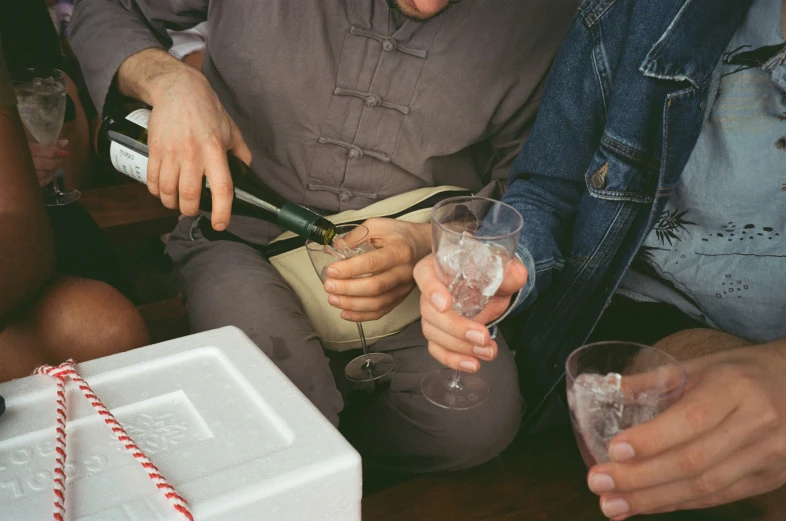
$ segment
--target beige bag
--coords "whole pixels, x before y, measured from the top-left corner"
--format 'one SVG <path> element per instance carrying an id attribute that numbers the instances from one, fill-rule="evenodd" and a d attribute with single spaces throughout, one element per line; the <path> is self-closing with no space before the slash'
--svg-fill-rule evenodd
<path id="1" fill-rule="evenodd" d="M 329 305 L 323 285 L 313 267 L 302 239 L 291 232 L 286 232 L 275 239 L 267 246 L 270 253 L 269 261 L 280 273 L 299 298 L 310 321 L 325 348 L 336 351 L 345 351 L 361 347 L 356 324 L 340 318 L 341 311 Z M 349 210 L 327 218 L 335 224 L 360 223 L 372 217 L 391 217 L 414 223 L 429 223 L 431 218 L 431 209 L 438 201 L 451 197 L 470 194 L 468 190 L 451 186 L 420 189 L 380 201 L 360 210 Z M 381 319 L 363 323 L 367 344 L 371 345 L 380 339 L 397 333 L 420 318 L 419 304 L 420 292 L 416 287 L 401 304 Z"/>

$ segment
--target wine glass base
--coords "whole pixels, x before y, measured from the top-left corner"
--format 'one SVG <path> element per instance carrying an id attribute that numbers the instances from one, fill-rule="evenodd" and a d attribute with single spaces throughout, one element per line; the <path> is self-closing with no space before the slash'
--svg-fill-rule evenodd
<path id="1" fill-rule="evenodd" d="M 455 410 L 465 410 L 473 408 L 483 403 L 489 395 L 489 385 L 480 377 L 474 374 L 461 372 L 459 381 L 454 378 L 454 371 L 449 368 L 443 368 L 427 374 L 421 381 L 421 389 L 425 398 L 433 404 L 443 408 Z"/>
<path id="2" fill-rule="evenodd" d="M 345 375 L 349 380 L 357 382 L 366 382 L 376 380 L 385 376 L 395 369 L 395 364 L 394 359 L 389 355 L 382 353 L 371 353 L 359 356 L 348 363 L 345 369 Z"/>
<path id="3" fill-rule="evenodd" d="M 44 200 L 46 206 L 62 206 L 73 203 L 80 199 L 82 193 L 75 189 L 70 189 L 59 192 L 51 192 L 45 195 Z"/>

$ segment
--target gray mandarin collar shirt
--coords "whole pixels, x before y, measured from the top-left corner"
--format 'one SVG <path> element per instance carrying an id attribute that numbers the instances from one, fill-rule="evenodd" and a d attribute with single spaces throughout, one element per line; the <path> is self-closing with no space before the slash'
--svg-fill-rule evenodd
<path id="1" fill-rule="evenodd" d="M 504 179 L 534 120 L 545 75 L 576 10 L 576 0 L 465 0 L 450 5 L 446 11 L 425 22 L 410 20 L 381 0 L 80 0 L 75 9 L 70 29 L 72 46 L 80 60 L 93 99 L 100 112 L 116 71 L 126 58 L 146 48 L 171 45 L 166 29 L 187 29 L 207 19 L 209 33 L 203 71 L 243 135 L 254 156 L 252 168 L 268 186 L 292 201 L 329 213 L 360 208 L 381 199 L 425 186 L 456 185 L 478 192 L 494 180 Z M 230 229 L 247 239 L 264 242 L 279 230 L 234 218 Z"/>

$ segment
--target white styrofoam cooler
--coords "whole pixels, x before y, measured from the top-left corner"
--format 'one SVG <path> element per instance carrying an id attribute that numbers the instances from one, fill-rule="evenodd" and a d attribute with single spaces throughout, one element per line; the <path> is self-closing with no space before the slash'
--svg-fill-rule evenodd
<path id="1" fill-rule="evenodd" d="M 358 453 L 252 342 L 236 328 L 224 328 L 77 365 L 79 371 L 136 442 L 182 496 L 186 497 L 196 521 L 351 521 L 360 520 L 361 462 Z M 134 458 L 124 450 L 72 381 L 68 384 L 66 511 L 68 521 L 160 521 L 180 519 Z M 7 411 L 0 419 L 0 521 L 39 521 L 52 519 L 52 473 L 54 466 L 55 380 L 46 376 L 33 376 L 0 385 L 0 394 L 6 398 Z"/>

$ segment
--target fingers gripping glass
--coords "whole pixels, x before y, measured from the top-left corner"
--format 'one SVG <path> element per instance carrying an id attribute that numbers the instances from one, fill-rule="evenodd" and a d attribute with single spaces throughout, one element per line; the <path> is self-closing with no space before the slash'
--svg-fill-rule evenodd
<path id="1" fill-rule="evenodd" d="M 514 257 L 523 226 L 522 216 L 513 207 L 492 199 L 471 196 L 446 199 L 435 206 L 432 215 L 432 244 L 437 275 L 450 292 L 453 310 L 464 317 L 476 317 L 493 298 L 503 281 L 505 269 Z M 489 393 L 489 386 L 483 378 L 476 374 L 469 374 L 446 368 L 426 374 L 421 383 L 421 389 L 425 397 L 434 404 L 444 408 L 459 410 L 468 409 L 484 403 Z"/>
<path id="2" fill-rule="evenodd" d="M 313 266 L 323 283 L 327 280 L 327 268 L 333 263 L 351 258 L 375 250 L 369 239 L 369 230 L 363 225 L 338 225 L 336 229 L 336 237 L 333 241 L 333 246 L 325 246 L 312 241 L 306 241 L 306 248 Z M 393 358 L 389 354 L 369 352 L 367 345 L 362 323 L 357 322 L 357 327 L 362 347 L 363 354 L 349 362 L 345 369 L 345 375 L 350 380 L 360 382 L 376 380 L 383 377 L 392 371 L 395 366 Z"/>
<path id="3" fill-rule="evenodd" d="M 38 144 L 49 147 L 54 145 L 57 141 L 63 126 L 66 108 L 66 91 L 65 74 L 60 70 L 48 68 L 30 68 L 12 72 L 11 78 L 16 94 L 18 111 L 27 131 Z M 62 190 L 59 184 L 63 174 L 62 169 L 58 169 L 51 184 L 44 189 L 44 201 L 49 206 L 60 206 L 72 203 L 79 199 L 81 195 L 79 191 L 74 189 Z"/>
<path id="4" fill-rule="evenodd" d="M 588 467 L 609 461 L 609 445 L 613 437 L 622 431 L 653 419 L 679 400 L 685 387 L 687 374 L 682 365 L 671 356 L 654 348 L 627 342 L 601 342 L 579 348 L 568 357 L 566 364 L 567 393 L 572 424 L 582 457 Z"/>

